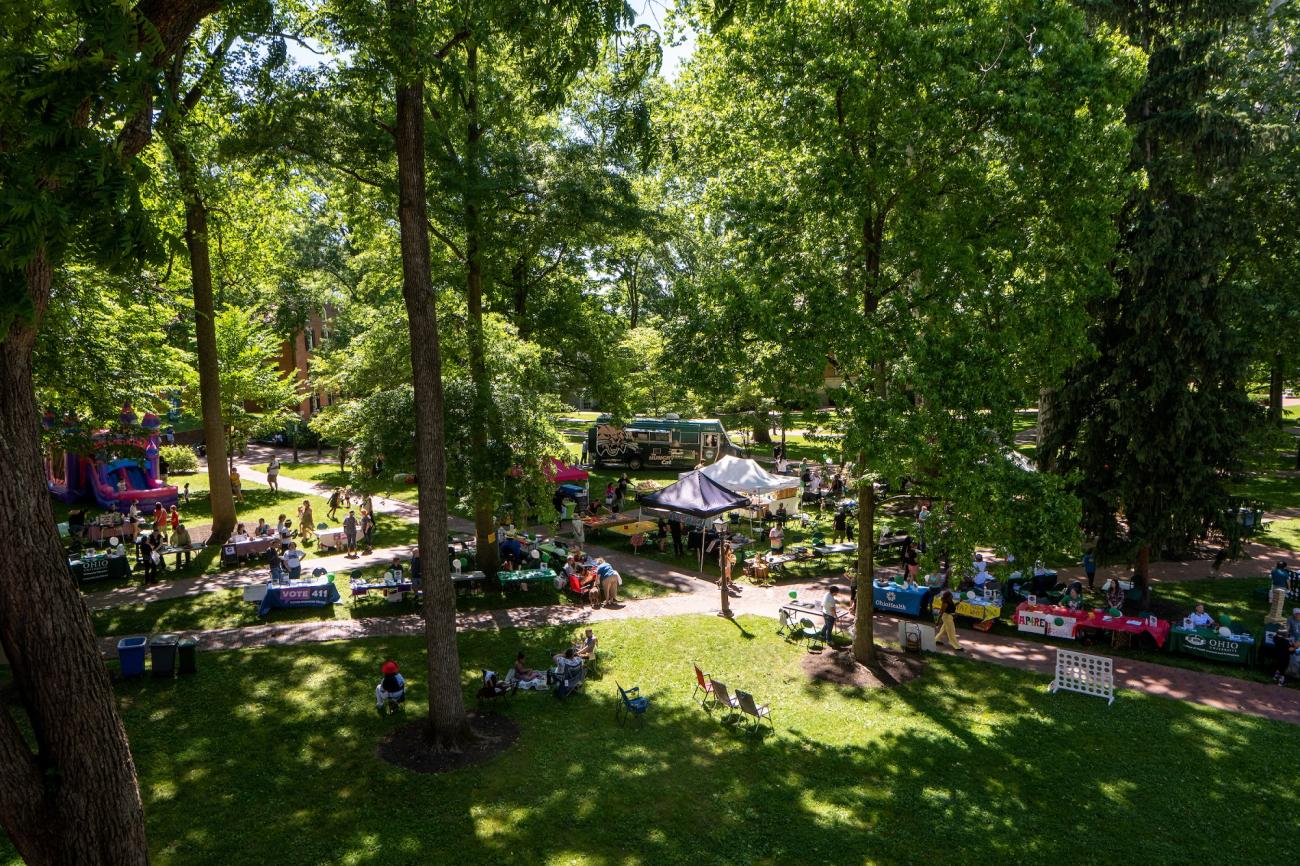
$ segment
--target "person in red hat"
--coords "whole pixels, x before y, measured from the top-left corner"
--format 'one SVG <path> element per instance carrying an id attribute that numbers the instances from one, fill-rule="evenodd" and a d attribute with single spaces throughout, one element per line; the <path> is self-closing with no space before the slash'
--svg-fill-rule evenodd
<path id="1" fill-rule="evenodd" d="M 375 691 L 376 695 L 377 712 L 383 713 L 389 701 L 399 705 L 404 703 L 406 683 L 399 670 L 398 664 L 391 659 L 385 661 L 381 667 L 382 678 Z"/>

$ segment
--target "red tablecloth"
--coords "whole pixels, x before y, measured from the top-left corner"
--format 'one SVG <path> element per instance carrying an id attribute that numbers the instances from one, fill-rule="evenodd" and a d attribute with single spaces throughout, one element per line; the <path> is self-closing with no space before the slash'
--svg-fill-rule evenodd
<path id="1" fill-rule="evenodd" d="M 1086 620 L 1081 620 L 1077 627 L 1083 629 L 1095 629 L 1122 632 L 1136 635 L 1145 633 L 1150 635 L 1161 648 L 1166 641 L 1172 625 L 1167 621 L 1157 619 L 1152 626 L 1148 619 L 1131 616 L 1113 616 L 1093 610 Z"/>
<path id="2" fill-rule="evenodd" d="M 1072 639 L 1076 637 L 1076 630 L 1089 616 L 1088 612 L 1072 610 L 1063 606 L 1022 603 L 1016 608 L 1016 621 L 1018 630 L 1032 633 Z"/>

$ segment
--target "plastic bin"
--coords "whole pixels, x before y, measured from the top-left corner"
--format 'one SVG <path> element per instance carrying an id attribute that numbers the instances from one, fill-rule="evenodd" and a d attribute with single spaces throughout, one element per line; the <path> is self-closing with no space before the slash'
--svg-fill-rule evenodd
<path id="1" fill-rule="evenodd" d="M 131 636 L 120 639 L 117 645 L 118 656 L 122 677 L 133 677 L 142 676 L 145 671 L 145 656 L 149 641 L 146 636 Z"/>
<path id="2" fill-rule="evenodd" d="M 197 639 L 190 637 L 180 639 L 178 646 L 178 674 L 187 675 L 196 673 L 196 661 Z"/>
<path id="3" fill-rule="evenodd" d="M 154 637 L 150 642 L 150 649 L 152 673 L 155 678 L 171 678 L 175 672 L 178 637 L 172 634 L 162 634 Z"/>

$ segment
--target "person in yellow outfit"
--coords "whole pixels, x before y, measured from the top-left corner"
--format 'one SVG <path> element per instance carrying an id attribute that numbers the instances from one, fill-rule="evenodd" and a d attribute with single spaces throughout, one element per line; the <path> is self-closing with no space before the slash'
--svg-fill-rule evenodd
<path id="1" fill-rule="evenodd" d="M 940 607 L 940 616 L 936 644 L 946 637 L 950 646 L 956 651 L 963 651 L 957 637 L 954 618 L 956 607 L 951 590 L 945 589 L 941 596 Z"/>

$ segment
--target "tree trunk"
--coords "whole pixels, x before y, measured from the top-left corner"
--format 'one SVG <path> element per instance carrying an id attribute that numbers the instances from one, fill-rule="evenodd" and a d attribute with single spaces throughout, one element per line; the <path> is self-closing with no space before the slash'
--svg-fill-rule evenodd
<path id="1" fill-rule="evenodd" d="M 202 417 L 206 449 L 212 519 L 212 531 L 208 544 L 218 546 L 231 536 L 236 524 L 236 515 L 229 474 L 230 455 L 222 413 L 220 381 L 215 332 L 215 317 L 206 206 L 198 186 L 198 171 L 188 147 L 179 137 L 177 130 L 164 127 L 163 136 L 176 169 L 184 197 L 186 222 L 185 237 L 190 262 Z"/>
<path id="2" fill-rule="evenodd" d="M 0 583 L 0 642 L 13 676 L 13 699 L 0 708 L 0 821 L 21 857 L 29 864 L 147 864 L 148 858 L 142 807 L 134 766 L 108 674 L 100 655 L 86 606 L 67 566 L 46 489 L 30 360 L 40 316 L 47 306 L 54 266 L 40 251 L 26 270 L 27 288 L 36 310 L 34 321 L 14 323 L 0 344 L 0 514 L 26 516 L 7 522 L 4 576 Z M 23 733 L 29 727 L 35 750 Z"/>
<path id="3" fill-rule="evenodd" d="M 1041 388 L 1040 392 L 1036 428 L 1035 461 L 1039 470 L 1045 472 L 1053 471 L 1055 466 L 1055 458 L 1044 445 L 1052 429 L 1056 419 L 1056 390 L 1051 388 Z"/>
<path id="4" fill-rule="evenodd" d="M 431 269 L 428 229 L 424 135 L 423 78 L 418 78 L 397 90 L 395 140 L 398 164 L 400 241 L 402 257 L 403 293 L 408 316 L 415 397 L 416 445 L 416 471 L 420 508 L 419 537 L 423 575 L 428 687 L 428 739 L 436 749 L 459 749 L 469 735 L 460 675 L 455 615 L 455 599 L 447 555 L 447 504 L 440 347 Z"/>
<path id="5" fill-rule="evenodd" d="M 771 445 L 772 441 L 770 427 L 770 415 L 767 411 L 755 409 L 753 413 L 752 430 L 753 428 L 753 437 L 755 444 L 760 444 Z"/>
<path id="6" fill-rule="evenodd" d="M 858 458 L 860 477 L 858 488 L 858 555 L 856 581 L 857 585 L 853 653 L 855 660 L 862 664 L 874 664 L 876 660 L 876 649 L 874 643 L 874 607 L 873 598 L 875 533 L 874 529 L 875 503 L 874 485 L 865 471 L 864 455 L 860 452 Z"/>
<path id="7" fill-rule="evenodd" d="M 1268 417 L 1270 422 L 1278 426 L 1282 426 L 1283 420 L 1283 355 L 1281 351 L 1276 351 L 1273 357 L 1270 372 L 1269 399 Z"/>
<path id="8" fill-rule="evenodd" d="M 483 315 L 482 271 L 480 245 L 482 241 L 479 208 L 479 151 L 481 131 L 478 121 L 477 47 L 471 37 L 466 43 L 467 114 L 466 143 L 464 163 L 468 172 L 463 201 L 466 236 L 466 277 L 469 365 L 474 394 L 474 410 L 471 414 L 471 446 L 476 464 L 472 480 L 472 494 L 476 534 L 476 566 L 491 578 L 497 571 L 497 545 L 492 539 L 496 501 L 493 493 L 498 467 L 493 466 L 488 455 L 488 431 L 492 410 L 491 384 L 487 373 Z"/>
<path id="9" fill-rule="evenodd" d="M 637 328 L 639 320 L 639 256 L 633 263 L 628 278 L 627 289 L 629 312 L 629 328 Z"/>

